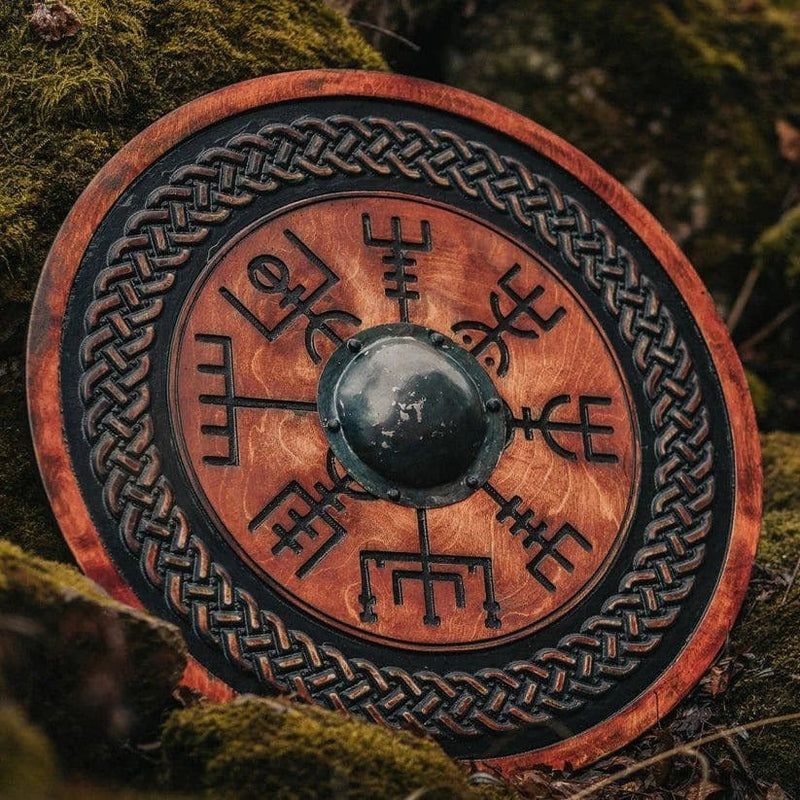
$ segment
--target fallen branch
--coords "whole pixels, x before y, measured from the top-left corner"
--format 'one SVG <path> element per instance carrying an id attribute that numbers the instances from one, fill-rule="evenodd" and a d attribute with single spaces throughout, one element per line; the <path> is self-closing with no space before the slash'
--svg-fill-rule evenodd
<path id="1" fill-rule="evenodd" d="M 567 800 L 581 800 L 614 783 L 653 765 L 677 755 L 690 755 L 699 759 L 702 767 L 704 756 L 697 752 L 697 748 L 717 740 L 726 738 L 750 730 L 774 724 L 778 724 L 800 719 L 800 712 L 790 713 L 755 721 L 716 732 L 683 745 L 678 746 L 626 768 L 615 774 L 603 779 L 568 797 Z"/>
<path id="2" fill-rule="evenodd" d="M 795 313 L 800 309 L 800 303 L 795 303 L 780 311 L 774 318 L 746 340 L 738 347 L 743 356 L 750 350 L 767 338 L 789 319 Z"/>

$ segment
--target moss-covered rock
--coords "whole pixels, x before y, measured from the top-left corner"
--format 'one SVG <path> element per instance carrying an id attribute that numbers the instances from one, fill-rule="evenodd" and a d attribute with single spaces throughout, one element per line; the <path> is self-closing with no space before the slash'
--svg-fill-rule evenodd
<path id="1" fill-rule="evenodd" d="M 184 643 L 176 627 L 112 600 L 98 586 L 69 566 L 45 561 L 26 554 L 14 545 L 0 540 L 0 686 L 51 738 L 65 768 L 100 771 L 112 760 L 118 758 L 125 744 L 155 736 L 164 711 L 185 668 L 187 657 Z"/>
<path id="2" fill-rule="evenodd" d="M 75 34 L 50 43 L 30 17 L 33 4 L 27 0 L 11 0 L 0 4 L 0 116 L 3 132 L 0 153 L 0 480 L 0 534 L 47 558 L 69 559 L 68 552 L 56 532 L 39 484 L 28 435 L 23 396 L 22 363 L 28 310 L 43 261 L 58 228 L 80 192 L 116 150 L 154 120 L 187 101 L 229 83 L 281 71 L 328 67 L 382 69 L 386 64 L 341 17 L 318 0 L 114 0 L 68 0 L 81 25 Z"/>
<path id="3" fill-rule="evenodd" d="M 52 797 L 58 778 L 54 754 L 51 746 L 44 734 L 30 723 L 20 709 L 9 703 L 0 703 L 0 798 L 26 798 L 30 800 L 41 800 Z"/>
<path id="4" fill-rule="evenodd" d="M 742 677 L 725 696 L 724 709 L 731 725 L 800 712 L 800 583 L 796 581 L 788 595 L 784 588 L 800 558 L 800 434 L 775 433 L 762 437 L 765 490 L 765 513 L 757 559 L 759 564 L 777 571 L 779 579 L 771 585 L 755 581 L 745 603 L 745 612 L 732 634 L 733 648 L 747 655 L 748 666 Z M 776 781 L 787 791 L 800 793 L 800 772 L 797 768 L 797 743 L 800 739 L 800 721 L 763 727 L 753 731 L 742 745 L 758 778 L 765 782 Z"/>
<path id="5" fill-rule="evenodd" d="M 5 293 L 18 293 L 21 277 L 29 293 L 53 233 L 81 189 L 115 150 L 150 122 L 192 98 L 235 81 L 281 71 L 323 67 L 383 68 L 383 61 L 340 16 L 315 0 L 269 0 L 257 3 L 234 0 L 132 0 L 123 4 L 105 0 L 70 0 L 82 24 L 76 35 L 53 44 L 44 41 L 29 22 L 29 3 L 13 0 L 0 9 L 0 116 L 3 120 L 5 150 L 0 166 L 0 227 L 11 234 L 0 237 L 0 263 L 9 268 L 0 283 Z"/>
<path id="6" fill-rule="evenodd" d="M 207 797 L 245 800 L 269 797 L 278 800 L 343 798 L 350 800 L 382 798 L 470 798 L 511 796 L 499 790 L 474 788 L 468 785 L 466 771 L 445 755 L 438 745 L 410 734 L 393 732 L 321 709 L 269 699 L 243 697 L 229 705 L 200 706 L 172 713 L 163 731 L 163 747 L 170 781 L 174 787 L 193 793 L 204 792 Z"/>

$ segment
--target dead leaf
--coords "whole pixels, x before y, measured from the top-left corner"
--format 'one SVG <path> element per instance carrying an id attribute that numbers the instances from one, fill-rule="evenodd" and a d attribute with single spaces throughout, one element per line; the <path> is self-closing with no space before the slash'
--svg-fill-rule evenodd
<path id="1" fill-rule="evenodd" d="M 42 39 L 47 42 L 56 42 L 66 37 L 74 36 L 82 27 L 81 21 L 74 10 L 59 0 L 53 2 L 35 2 L 33 11 L 28 18 L 31 26 Z"/>
<path id="2" fill-rule="evenodd" d="M 700 683 L 701 687 L 713 697 L 716 697 L 725 692 L 729 685 L 734 661 L 731 657 L 720 661 L 711 668 L 702 679 Z"/>
<path id="3" fill-rule="evenodd" d="M 526 800 L 561 800 L 567 798 L 576 793 L 582 788 L 580 784 L 570 781 L 558 779 L 544 772 L 536 771 L 531 771 L 522 774 L 515 781 L 515 787 Z"/>
<path id="4" fill-rule="evenodd" d="M 779 142 L 779 150 L 782 157 L 792 163 L 796 163 L 800 162 L 800 130 L 784 119 L 778 119 L 775 123 L 775 129 Z"/>
<path id="5" fill-rule="evenodd" d="M 686 792 L 686 800 L 704 800 L 726 789 L 722 786 L 707 780 L 705 781 L 700 781 L 690 786 Z"/>
<path id="6" fill-rule="evenodd" d="M 778 783 L 773 783 L 766 792 L 765 800 L 790 800 L 789 795 L 782 789 Z"/>

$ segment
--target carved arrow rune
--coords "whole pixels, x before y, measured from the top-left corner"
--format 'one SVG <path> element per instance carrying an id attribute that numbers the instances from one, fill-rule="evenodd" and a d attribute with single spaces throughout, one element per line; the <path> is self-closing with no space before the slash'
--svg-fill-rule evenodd
<path id="1" fill-rule="evenodd" d="M 432 248 L 431 226 L 428 221 L 422 220 L 420 224 L 421 234 L 421 241 L 408 240 L 403 238 L 400 216 L 391 216 L 391 238 L 380 238 L 373 235 L 372 222 L 369 213 L 362 214 L 363 241 L 368 247 L 386 248 L 389 253 L 382 258 L 382 263 L 394 269 L 383 274 L 384 281 L 394 282 L 394 286 L 390 286 L 385 289 L 385 296 L 398 301 L 400 322 L 408 322 L 408 300 L 418 300 L 420 296 L 418 292 L 408 288 L 408 284 L 415 284 L 418 280 L 417 276 L 409 270 L 417 265 L 416 259 L 409 257 L 410 252 L 430 252 Z"/>
<path id="2" fill-rule="evenodd" d="M 522 545 L 527 550 L 535 548 L 535 556 L 527 563 L 527 571 L 549 592 L 554 592 L 557 587 L 541 568 L 549 559 L 565 571 L 570 573 L 574 571 L 575 565 L 560 549 L 561 543 L 570 538 L 585 552 L 591 552 L 593 547 L 590 541 L 573 526 L 568 523 L 562 524 L 555 532 L 548 533 L 550 526 L 545 520 L 536 520 L 535 512 L 529 508 L 520 508 L 521 498 L 515 495 L 507 499 L 491 483 L 486 483 L 483 487 L 484 492 L 500 507 L 495 518 L 500 522 L 510 521 L 509 530 L 513 537 L 523 534 Z"/>

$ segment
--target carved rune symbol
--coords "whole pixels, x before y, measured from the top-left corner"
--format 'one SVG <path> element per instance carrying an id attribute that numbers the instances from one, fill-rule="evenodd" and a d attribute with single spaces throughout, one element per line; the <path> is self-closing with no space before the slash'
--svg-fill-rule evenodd
<path id="1" fill-rule="evenodd" d="M 438 555 L 431 552 L 427 522 L 426 510 L 419 507 L 416 511 L 419 537 L 419 553 L 381 550 L 365 550 L 360 553 L 362 590 L 359 599 L 362 606 L 361 620 L 366 623 L 375 623 L 378 618 L 374 610 L 377 599 L 371 588 L 370 561 L 380 570 L 388 563 L 418 565 L 414 568 L 392 569 L 393 598 L 395 605 L 404 605 L 404 582 L 418 582 L 422 585 L 425 608 L 423 623 L 428 626 L 440 626 L 441 619 L 436 612 L 434 588 L 436 583 L 450 583 L 454 590 L 456 608 L 465 608 L 466 596 L 463 575 L 454 569 L 448 570 L 440 567 L 465 567 L 470 575 L 479 570 L 483 573 L 484 597 L 483 608 L 486 612 L 485 627 L 498 630 L 502 625 L 498 614 L 501 606 L 496 602 L 492 570 L 492 559 L 488 557 L 463 555 Z"/>
<path id="2" fill-rule="evenodd" d="M 548 537 L 549 524 L 544 521 L 535 521 L 535 512 L 529 508 L 520 510 L 521 497 L 514 495 L 508 500 L 488 482 L 483 488 L 486 493 L 499 507 L 496 518 L 500 523 L 510 519 L 509 532 L 515 537 L 521 533 L 524 534 L 522 544 L 525 549 L 537 548 L 537 552 L 527 565 L 528 572 L 549 592 L 554 592 L 557 587 L 542 569 L 548 559 L 567 572 L 572 573 L 576 565 L 559 549 L 565 540 L 572 539 L 585 552 L 591 552 L 593 548 L 589 540 L 570 524 L 566 523 Z"/>
<path id="3" fill-rule="evenodd" d="M 275 556 L 288 550 L 296 554 L 304 553 L 305 545 L 299 540 L 302 535 L 310 541 L 322 540 L 320 544 L 309 558 L 304 561 L 296 571 L 296 576 L 301 579 L 317 566 L 347 534 L 347 529 L 333 516 L 332 511 L 344 511 L 343 497 L 364 500 L 374 500 L 374 496 L 354 486 L 358 486 L 349 474 L 338 472 L 333 452 L 328 450 L 326 467 L 331 484 L 327 485 L 321 482 L 314 483 L 315 496 L 295 480 L 290 481 L 250 522 L 248 528 L 252 534 L 271 518 L 275 517 L 282 508 L 292 523 L 287 527 L 277 523 L 272 524 L 272 530 L 278 540 L 271 549 Z M 324 525 L 325 533 L 317 529 Z"/>
<path id="4" fill-rule="evenodd" d="M 505 296 L 513 301 L 514 305 L 507 313 L 503 313 L 499 293 L 490 292 L 490 307 L 496 322 L 494 327 L 479 321 L 461 321 L 452 326 L 453 332 L 474 331 L 483 334 L 482 338 L 472 346 L 470 351 L 476 358 L 493 344 L 497 347 L 500 358 L 497 368 L 498 377 L 507 374 L 510 359 L 508 347 L 502 336 L 508 334 L 529 339 L 539 338 L 540 333 L 537 327 L 542 331 L 550 331 L 566 314 L 566 310 L 560 305 L 544 317 L 534 305 L 545 292 L 544 287 L 538 284 L 528 292 L 521 294 L 512 286 L 512 281 L 521 271 L 520 264 L 514 264 L 498 281 L 498 286 L 502 289 Z M 526 319 L 534 325 L 526 328 L 515 327 L 514 322 Z M 462 339 L 466 345 L 472 344 L 472 337 L 466 334 Z M 487 359 L 487 365 L 493 365 L 493 360 Z"/>
<path id="5" fill-rule="evenodd" d="M 367 212 L 362 215 L 363 241 L 367 246 L 388 249 L 388 254 L 383 256 L 382 262 L 393 269 L 384 273 L 384 281 L 393 282 L 395 286 L 390 286 L 385 289 L 385 296 L 398 302 L 400 320 L 408 323 L 408 300 L 419 300 L 419 292 L 408 288 L 409 284 L 417 283 L 418 277 L 409 270 L 417 266 L 416 259 L 409 257 L 409 252 L 431 252 L 432 242 L 430 223 L 424 220 L 420 222 L 422 241 L 407 240 L 403 238 L 400 216 L 391 216 L 391 238 L 380 238 L 373 236 L 371 217 Z"/>
<path id="6" fill-rule="evenodd" d="M 532 440 L 535 431 L 540 431 L 545 442 L 556 454 L 570 461 L 578 461 L 577 452 L 566 448 L 554 438 L 553 432 L 580 434 L 584 457 L 587 462 L 600 463 L 617 463 L 619 459 L 615 454 L 596 451 L 591 437 L 603 435 L 611 435 L 615 432 L 612 426 L 593 423 L 590 418 L 590 406 L 611 406 L 611 398 L 587 395 L 580 395 L 578 399 L 579 420 L 574 422 L 555 421 L 550 418 L 557 407 L 571 404 L 571 395 L 564 394 L 553 397 L 546 403 L 537 419 L 533 420 L 530 407 L 522 407 L 522 416 L 508 419 L 512 428 L 523 430 L 526 440 Z"/>
<path id="7" fill-rule="evenodd" d="M 316 403 L 295 400 L 249 397 L 236 394 L 233 360 L 233 345 L 230 337 L 222 335 L 196 334 L 195 341 L 205 343 L 219 348 L 222 361 L 211 363 L 198 363 L 197 372 L 223 377 L 224 389 L 221 394 L 207 393 L 199 395 L 199 403 L 205 405 L 219 406 L 225 409 L 225 424 L 201 424 L 201 434 L 227 439 L 227 455 L 203 455 L 203 462 L 213 466 L 239 466 L 239 444 L 237 410 L 244 408 L 266 409 L 273 408 L 300 411 L 317 411 Z"/>
<path id="8" fill-rule="evenodd" d="M 279 308 L 291 308 L 289 312 L 271 328 L 226 287 L 220 287 L 220 293 L 256 330 L 270 342 L 276 341 L 298 318 L 306 319 L 305 346 L 309 356 L 314 363 L 321 363 L 322 357 L 316 348 L 315 335 L 322 335 L 338 346 L 344 340 L 329 324 L 334 321 L 358 327 L 362 321 L 353 314 L 339 310 L 314 311 L 313 306 L 340 280 L 331 268 L 294 233 L 286 228 L 284 235 L 322 277 L 322 281 L 306 295 L 307 288 L 301 283 L 290 286 L 291 270 L 283 260 L 274 255 L 266 254 L 252 259 L 248 266 L 248 277 L 251 285 L 258 293 L 279 296 Z"/>

